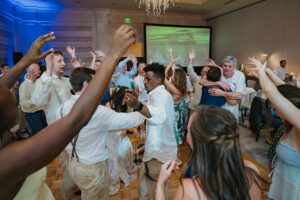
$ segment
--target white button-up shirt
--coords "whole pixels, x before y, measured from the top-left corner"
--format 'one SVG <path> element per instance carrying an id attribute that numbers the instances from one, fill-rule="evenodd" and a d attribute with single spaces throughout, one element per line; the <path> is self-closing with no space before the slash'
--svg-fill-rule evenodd
<path id="1" fill-rule="evenodd" d="M 40 78 L 36 81 L 35 85 L 35 89 L 32 95 L 32 101 L 35 105 L 42 106 L 45 113 L 48 125 L 52 124 L 55 121 L 56 117 L 56 112 L 59 106 L 63 103 L 70 99 L 71 95 L 71 86 L 68 78 L 62 77 L 60 79 L 55 75 L 49 76 L 44 72 Z"/>
<path id="2" fill-rule="evenodd" d="M 92 117 L 86 126 L 82 128 L 79 134 L 76 144 L 76 152 L 79 158 L 80 162 L 87 164 L 93 164 L 107 159 L 109 155 L 107 145 L 107 140 L 108 134 L 116 134 L 116 132 L 108 132 L 117 130 L 131 128 L 140 125 L 144 121 L 145 117 L 138 112 L 126 113 L 118 113 L 111 109 L 105 106 L 99 105 L 96 110 Z M 80 96 L 81 95 L 72 95 L 70 100 L 61 105 L 57 112 L 57 120 L 67 115 L 70 111 Z M 73 146 L 70 143 L 66 148 L 69 154 L 71 154 Z"/>
<path id="3" fill-rule="evenodd" d="M 152 90 L 149 94 L 149 100 L 146 105 L 151 114 L 151 118 L 147 119 L 146 124 L 146 128 L 147 134 L 145 144 L 145 148 L 143 160 L 145 162 L 150 160 L 154 158 L 164 163 L 170 160 L 176 160 L 177 154 L 177 146 L 175 137 L 174 132 L 174 120 L 175 122 L 174 104 L 173 99 L 171 95 L 165 88 L 165 86 L 161 85 Z"/>

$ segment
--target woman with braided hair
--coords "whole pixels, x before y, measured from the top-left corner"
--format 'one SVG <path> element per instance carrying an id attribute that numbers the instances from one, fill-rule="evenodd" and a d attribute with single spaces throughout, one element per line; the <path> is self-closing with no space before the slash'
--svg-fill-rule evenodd
<path id="1" fill-rule="evenodd" d="M 226 110 L 215 106 L 202 106 L 197 108 L 195 112 L 191 115 L 188 126 L 188 130 L 187 141 L 193 150 L 190 160 L 191 168 L 191 174 L 192 178 L 182 179 L 180 181 L 181 183 L 173 199 L 212 199 L 216 200 L 223 199 L 256 199 L 261 199 L 261 191 L 264 187 L 265 182 L 258 174 L 257 168 L 251 163 L 243 160 L 240 148 L 239 140 L 238 127 L 237 121 L 232 113 Z M 165 200 L 164 187 L 172 171 L 177 166 L 173 160 L 163 164 L 157 185 L 156 200 Z"/>

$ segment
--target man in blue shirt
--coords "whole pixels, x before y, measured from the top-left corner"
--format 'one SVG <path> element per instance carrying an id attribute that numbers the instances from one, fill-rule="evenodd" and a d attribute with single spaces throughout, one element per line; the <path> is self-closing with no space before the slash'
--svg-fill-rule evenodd
<path id="1" fill-rule="evenodd" d="M 131 55 L 130 54 L 127 58 L 120 62 L 119 63 L 115 72 L 114 79 L 115 85 L 118 86 L 125 86 L 129 88 L 130 88 L 130 80 L 137 72 L 137 59 L 135 56 Z M 130 69 L 131 67 L 132 65 L 132 69 Z"/>

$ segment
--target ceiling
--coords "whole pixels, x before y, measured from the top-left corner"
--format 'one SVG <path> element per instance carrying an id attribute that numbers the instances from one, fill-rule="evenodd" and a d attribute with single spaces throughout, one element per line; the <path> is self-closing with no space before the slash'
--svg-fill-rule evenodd
<path id="1" fill-rule="evenodd" d="M 173 0 L 174 6 L 172 4 L 166 12 L 180 13 L 185 14 L 194 14 L 201 15 L 205 18 L 210 18 L 225 14 L 232 11 L 240 9 L 247 6 L 261 2 L 266 0 Z M 104 8 L 122 10 L 145 10 L 145 6 L 143 4 L 139 9 L 139 0 L 8 0 L 15 4 L 21 5 L 24 7 L 32 7 L 45 8 L 53 6 L 65 8 L 86 8 L 90 9 L 99 8 Z"/>

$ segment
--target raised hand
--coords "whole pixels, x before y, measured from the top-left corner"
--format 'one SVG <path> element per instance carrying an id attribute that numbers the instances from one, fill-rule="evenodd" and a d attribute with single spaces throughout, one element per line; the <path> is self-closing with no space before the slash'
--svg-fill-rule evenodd
<path id="1" fill-rule="evenodd" d="M 265 72 L 267 65 L 267 61 L 263 62 L 265 63 L 263 64 L 258 60 L 253 57 L 248 59 L 250 60 L 249 64 L 255 65 L 256 69 L 256 70 L 252 73 L 256 76 L 261 73 L 264 72 Z"/>
<path id="2" fill-rule="evenodd" d="M 193 48 L 189 53 L 189 57 L 190 61 L 194 60 L 195 58 L 195 51 Z"/>
<path id="3" fill-rule="evenodd" d="M 173 54 L 173 50 L 174 49 L 170 48 L 168 50 L 170 58 L 170 60 L 173 60 L 174 59 Z"/>
<path id="4" fill-rule="evenodd" d="M 132 55 L 132 59 L 131 59 L 134 64 L 137 64 L 138 60 L 137 59 L 134 55 Z"/>
<path id="5" fill-rule="evenodd" d="M 48 76 L 52 76 L 53 69 L 54 65 L 54 55 L 52 52 L 51 54 L 47 55 L 45 59 L 46 69 L 46 73 Z"/>
<path id="6" fill-rule="evenodd" d="M 213 66 L 218 67 L 218 66 L 214 61 L 213 59 L 206 59 L 206 65 L 211 66 Z"/>
<path id="7" fill-rule="evenodd" d="M 89 51 L 93 58 L 96 58 L 97 56 L 93 51 Z"/>
<path id="8" fill-rule="evenodd" d="M 122 56 L 126 51 L 129 47 L 131 45 L 135 43 L 136 39 L 136 31 L 133 27 L 126 25 L 122 25 L 116 32 L 112 38 L 110 51 L 116 53 L 117 53 Z"/>
<path id="9" fill-rule="evenodd" d="M 41 52 L 41 47 L 45 45 L 48 42 L 55 39 L 54 32 L 50 32 L 50 33 L 44 35 L 37 38 L 33 43 L 28 51 L 24 57 L 28 62 L 28 66 L 29 65 L 40 60 L 44 58 L 49 54 L 55 50 L 52 48 L 44 52 Z"/>
<path id="10" fill-rule="evenodd" d="M 72 58 L 76 58 L 76 57 L 75 50 L 76 52 L 74 45 L 73 47 L 69 46 L 66 47 L 67 52 L 71 55 Z"/>
<path id="11" fill-rule="evenodd" d="M 105 57 L 106 56 L 102 50 L 97 50 L 94 52 L 97 56 L 101 57 Z"/>

